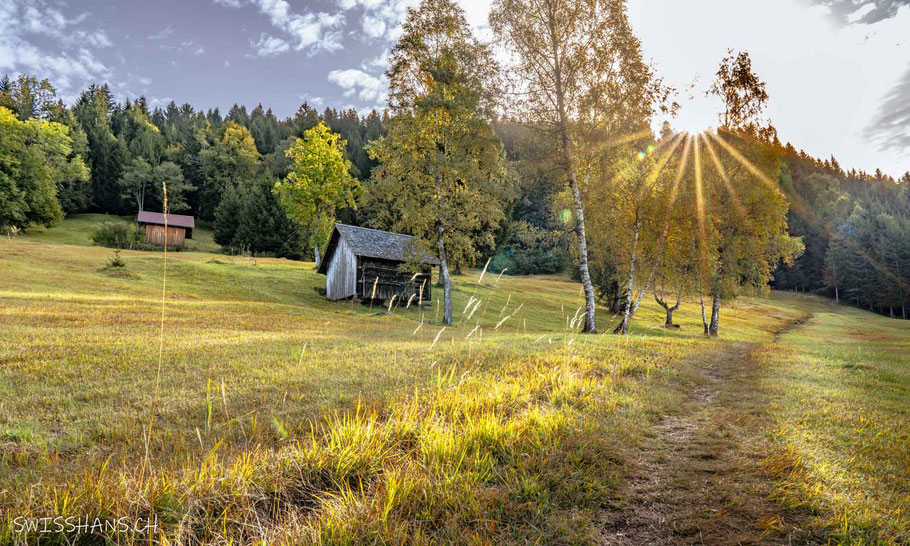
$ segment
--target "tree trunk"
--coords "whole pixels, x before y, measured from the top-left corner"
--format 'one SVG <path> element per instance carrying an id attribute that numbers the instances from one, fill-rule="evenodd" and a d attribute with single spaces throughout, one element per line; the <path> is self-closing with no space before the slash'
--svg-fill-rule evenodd
<path id="1" fill-rule="evenodd" d="M 567 148 L 568 144 L 568 137 L 565 131 L 563 135 L 564 155 L 569 167 L 569 180 L 573 196 L 577 224 L 576 228 L 578 240 L 579 262 L 579 270 L 585 294 L 586 308 L 586 314 L 584 332 L 589 333 L 597 333 L 595 318 L 596 307 L 593 286 L 589 271 L 586 233 L 585 229 L 584 206 L 579 189 L 573 165 Z"/>
<path id="2" fill-rule="evenodd" d="M 610 312 L 615 315 L 620 313 L 622 309 L 621 303 L 622 299 L 622 291 L 621 286 L 617 280 L 612 281 L 613 295 L 611 302 L 610 308 Z"/>
<path id="3" fill-rule="evenodd" d="M 701 316 L 704 328 L 704 335 L 710 338 L 710 333 L 709 324 L 707 320 L 705 307 L 704 300 L 704 294 L 700 293 Z"/>
<path id="4" fill-rule="evenodd" d="M 719 320 L 720 298 L 715 294 L 713 295 L 712 308 L 711 319 L 709 331 L 710 335 L 714 336 L 718 336 L 719 324 Z"/>
<path id="5" fill-rule="evenodd" d="M 906 312 L 904 303 L 905 297 L 904 291 L 903 274 L 902 269 L 900 266 L 900 262 L 896 262 L 895 266 L 897 277 L 897 283 L 899 291 L 899 295 L 901 304 L 901 313 L 903 318 L 906 319 Z"/>
<path id="6" fill-rule="evenodd" d="M 673 312 L 679 308 L 681 303 L 681 295 L 677 294 L 676 304 L 670 307 L 663 298 L 663 289 L 660 291 L 662 292 L 660 296 L 657 295 L 657 292 L 655 288 L 655 300 L 665 311 L 666 316 L 665 327 L 674 327 L 673 318 Z"/>
<path id="7" fill-rule="evenodd" d="M 839 303 L 839 286 L 836 269 L 836 264 L 834 263 L 834 259 L 832 259 L 832 267 L 834 276 L 835 288 L 835 297 L 836 303 Z"/>
<path id="8" fill-rule="evenodd" d="M 314 257 L 316 266 L 317 268 L 320 264 L 320 252 L 319 247 L 318 245 L 314 245 L 313 249 L 314 253 Z"/>
<path id="9" fill-rule="evenodd" d="M 559 116 L 557 130 L 561 146 L 561 161 L 565 169 L 572 194 L 577 225 L 576 230 L 578 239 L 579 265 L 579 271 L 585 294 L 585 320 L 584 333 L 596 333 L 595 315 L 596 307 L 593 286 L 589 271 L 584 209 L 584 203 L 579 188 L 573 159 L 571 154 L 568 130 L 569 126 L 569 119 L 565 99 L 566 91 L 563 87 L 564 83 L 562 77 L 562 56 L 556 30 L 556 13 L 551 10 L 548 14 L 549 35 L 554 74 L 554 89 L 556 97 L 556 108 Z"/>
<path id="10" fill-rule="evenodd" d="M 446 325 L 451 325 L 453 312 L 452 309 L 451 288 L 451 284 L 446 257 L 444 239 L 444 232 L 442 228 L 438 228 L 437 247 L 439 255 L 440 265 L 440 280 L 443 286 L 444 292 L 444 310 L 443 323 Z"/>
<path id="11" fill-rule="evenodd" d="M 615 334 L 627 334 L 629 322 L 631 315 L 633 294 L 635 269 L 637 261 L 637 249 L 641 226 L 640 220 L 636 217 L 635 229 L 633 239 L 629 276 L 627 286 L 627 292 L 622 321 L 613 332 Z"/>

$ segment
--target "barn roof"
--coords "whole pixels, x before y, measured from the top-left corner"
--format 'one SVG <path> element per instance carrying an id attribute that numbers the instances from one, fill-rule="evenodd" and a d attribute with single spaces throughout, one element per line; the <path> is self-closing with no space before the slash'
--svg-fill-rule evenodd
<path id="1" fill-rule="evenodd" d="M 186 215 L 167 214 L 167 225 L 173 227 L 194 228 L 194 217 Z M 160 213 L 145 211 L 140 211 L 137 216 L 137 223 L 161 225 L 165 224 L 164 214 Z"/>
<path id="2" fill-rule="evenodd" d="M 326 273 L 329 263 L 338 243 L 339 238 L 343 237 L 356 256 L 383 259 L 403 262 L 414 257 L 414 253 L 418 250 L 417 238 L 413 236 L 372 229 L 341 224 L 336 224 L 331 235 L 318 269 L 320 273 Z M 420 259 L 421 264 L 438 265 L 439 261 L 432 255 L 424 252 Z"/>

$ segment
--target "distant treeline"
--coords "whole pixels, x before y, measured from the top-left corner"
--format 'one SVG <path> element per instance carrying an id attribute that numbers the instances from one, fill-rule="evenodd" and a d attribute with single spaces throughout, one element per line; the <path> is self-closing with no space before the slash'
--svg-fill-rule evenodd
<path id="1" fill-rule="evenodd" d="M 816 293 L 889 316 L 910 318 L 910 193 L 910 172 L 895 180 L 879 171 L 873 174 L 855 170 L 845 171 L 833 157 L 828 160 L 818 160 L 788 145 L 785 164 L 779 179 L 791 202 L 788 222 L 791 234 L 802 237 L 806 248 L 792 268 L 779 267 L 773 284 L 776 289 Z"/>
<path id="2" fill-rule="evenodd" d="M 364 143 L 381 136 L 384 115 L 374 111 L 362 118 L 354 110 L 338 111 L 326 108 L 321 114 L 304 102 L 294 116 L 279 120 L 272 112 L 258 105 L 249 112 L 245 106 L 234 106 L 224 115 L 217 108 L 203 111 L 186 104 L 151 108 L 144 97 L 117 103 L 107 85 L 90 85 L 70 107 L 57 99 L 51 83 L 26 76 L 0 79 L 0 108 L 6 108 L 24 125 L 29 119 L 42 126 L 58 128 L 66 143 L 65 156 L 81 159 L 89 170 L 83 175 L 56 180 L 55 192 L 46 191 L 46 201 L 55 201 L 63 215 L 89 211 L 126 215 L 135 214 L 138 209 L 161 211 L 161 182 L 167 183 L 170 212 L 192 214 L 215 225 L 217 241 L 229 250 L 300 259 L 305 252 L 298 226 L 289 219 L 271 191 L 276 181 L 285 177 L 293 165 L 284 153 L 293 142 L 322 120 L 344 138 L 353 176 L 365 179 L 374 165 L 364 150 Z M 31 224 L 53 225 L 63 216 L 59 213 L 6 214 L 0 210 L 0 225 L 26 229 Z M 22 140 L 23 145 L 37 146 L 36 138 Z M 341 215 L 345 221 L 358 221 L 352 214 Z"/>
<path id="3" fill-rule="evenodd" d="M 275 182 L 286 177 L 294 165 L 284 152 L 321 120 L 343 138 L 352 174 L 368 189 L 376 162 L 370 158 L 364 146 L 385 134 L 389 114 L 373 111 L 363 117 L 353 110 L 315 109 L 304 102 L 293 116 L 280 119 L 260 104 L 251 110 L 235 104 L 225 115 L 216 108 L 205 111 L 174 102 L 152 109 L 144 97 L 118 102 L 107 85 L 90 85 L 70 107 L 57 99 L 52 83 L 22 76 L 0 80 L 0 107 L 8 110 L 0 143 L 0 190 L 4 192 L 4 179 L 31 180 L 30 199 L 21 188 L 0 199 L 0 228 L 23 230 L 34 224 L 52 225 L 68 214 L 90 211 L 129 215 L 140 209 L 161 210 L 161 183 L 168 184 L 169 211 L 193 214 L 214 226 L 216 241 L 228 251 L 299 259 L 312 254 L 300 225 L 290 219 L 272 191 Z M 881 173 L 846 172 L 834 159 L 819 161 L 788 145 L 780 173 L 780 185 L 790 199 L 789 233 L 803 238 L 806 249 L 791 268 L 780 264 L 773 282 L 774 288 L 818 293 L 891 316 L 908 317 L 910 288 L 910 172 L 897 181 Z M 576 259 L 570 251 L 572 234 L 571 205 L 556 161 L 535 131 L 522 124 L 498 119 L 492 126 L 503 147 L 519 191 L 508 207 L 493 244 L 479 249 L 484 260 L 491 258 L 490 269 L 514 274 L 554 273 L 571 270 Z M 624 297 L 620 270 L 601 279 L 600 297 L 613 306 Z M 356 209 L 339 209 L 338 221 L 371 226 L 371 207 L 367 204 Z M 30 161 L 23 160 L 26 148 L 35 153 Z"/>
<path id="4" fill-rule="evenodd" d="M 0 107 L 9 109 L 20 121 L 41 120 L 62 125 L 69 139 L 69 155 L 80 158 L 89 168 L 85 176 L 56 181 L 56 199 L 63 214 L 94 212 L 129 215 L 139 210 L 161 211 L 161 181 L 168 183 L 169 211 L 190 214 L 214 225 L 216 241 L 229 251 L 298 259 L 312 254 L 299 227 L 289 219 L 270 189 L 276 181 L 285 177 L 293 166 L 285 151 L 321 120 L 342 137 L 353 175 L 367 186 L 375 161 L 369 158 L 364 145 L 382 136 L 389 115 L 375 111 L 361 117 L 355 110 L 324 109 L 321 113 L 304 101 L 293 116 L 280 119 L 260 104 L 251 110 L 235 104 L 225 115 L 216 108 L 203 111 L 185 103 L 152 108 L 144 97 L 117 102 L 107 84 L 89 86 L 70 107 L 57 98 L 52 83 L 27 76 L 0 79 Z M 483 249 L 487 256 L 497 255 L 494 265 L 512 274 L 560 272 L 571 258 L 563 242 L 567 235 L 552 199 L 562 188 L 534 165 L 537 160 L 526 144 L 528 131 L 517 124 L 497 124 L 515 165 L 521 164 L 521 196 L 514 205 L 509 222 L 503 224 L 496 247 Z M 0 226 L 16 226 L 24 230 L 31 224 L 53 225 L 62 217 L 59 213 L 41 216 L 0 217 Z M 368 210 L 341 209 L 338 213 L 339 221 L 361 225 L 369 224 Z"/>

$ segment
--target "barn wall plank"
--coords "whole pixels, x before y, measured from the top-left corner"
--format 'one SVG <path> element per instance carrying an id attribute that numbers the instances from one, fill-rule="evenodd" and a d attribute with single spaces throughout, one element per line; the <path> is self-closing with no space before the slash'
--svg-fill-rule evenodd
<path id="1" fill-rule="evenodd" d="M 342 236 L 339 241 L 327 270 L 326 293 L 329 300 L 337 300 L 353 296 L 356 292 L 356 257 Z"/>
<path id="2" fill-rule="evenodd" d="M 161 225 L 145 224 L 145 237 L 147 243 L 159 246 L 163 246 L 166 239 L 168 247 L 179 247 L 184 245 L 185 241 L 185 228 L 168 226 L 165 232 L 165 226 Z"/>

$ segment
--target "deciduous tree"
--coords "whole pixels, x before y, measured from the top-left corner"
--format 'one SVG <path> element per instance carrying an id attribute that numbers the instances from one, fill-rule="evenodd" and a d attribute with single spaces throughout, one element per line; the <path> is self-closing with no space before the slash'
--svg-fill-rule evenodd
<path id="1" fill-rule="evenodd" d="M 409 10 L 403 34 L 391 52 L 389 103 L 392 116 L 387 125 L 388 134 L 369 145 L 370 156 L 380 162 L 373 172 L 369 198 L 379 213 L 378 224 L 392 229 L 410 232 L 420 239 L 423 249 L 435 251 L 440 260 L 440 277 L 444 291 L 444 323 L 453 323 L 449 263 L 473 263 L 478 246 L 492 246 L 494 234 L 504 216 L 504 203 L 511 198 L 511 182 L 507 175 L 502 147 L 489 123 L 494 95 L 490 91 L 497 68 L 488 47 L 472 36 L 463 12 L 452 0 L 423 0 L 418 8 Z"/>
<path id="2" fill-rule="evenodd" d="M 186 198 L 188 193 L 195 188 L 185 181 L 180 167 L 174 163 L 169 161 L 153 166 L 144 158 L 135 158 L 126 168 L 123 175 L 119 181 L 122 197 L 135 203 L 138 211 L 147 210 L 147 197 L 152 197 L 154 204 L 154 208 L 163 206 L 163 190 L 166 185 L 168 200 L 168 212 L 181 212 L 189 208 Z"/>
<path id="3" fill-rule="evenodd" d="M 61 181 L 69 179 L 88 179 L 88 171 L 80 157 L 73 157 L 68 127 L 57 123 L 32 118 L 22 122 L 8 109 L 0 106 L 0 226 L 24 229 L 32 224 L 53 225 L 63 218 L 63 211 L 57 199 L 57 186 Z"/>
<path id="4" fill-rule="evenodd" d="M 340 207 L 355 207 L 361 184 L 350 174 L 351 164 L 344 156 L 345 142 L 324 123 L 320 123 L 307 131 L 285 152 L 293 162 L 293 169 L 284 180 L 276 183 L 275 189 L 289 216 L 299 223 L 306 232 L 317 264 L 320 260 L 320 249 L 327 241 L 335 221 L 336 210 Z"/>
<path id="5" fill-rule="evenodd" d="M 571 193 L 574 212 L 579 272 L 585 293 L 585 332 L 596 332 L 595 296 L 588 263 L 588 243 L 586 231 L 586 190 L 578 175 L 585 172 L 585 151 L 589 160 L 616 139 L 641 130 L 656 105 L 667 95 L 642 58 L 640 44 L 629 26 L 624 0 L 495 0 L 489 20 L 494 31 L 517 56 L 516 74 L 522 117 L 548 131 L 557 145 L 558 158 Z"/>
<path id="6" fill-rule="evenodd" d="M 244 127 L 233 122 L 225 122 L 221 130 L 221 135 L 213 146 L 199 152 L 204 182 L 200 194 L 197 215 L 204 220 L 214 220 L 214 212 L 225 190 L 230 186 L 254 179 L 258 175 L 260 156 L 250 132 Z"/>

